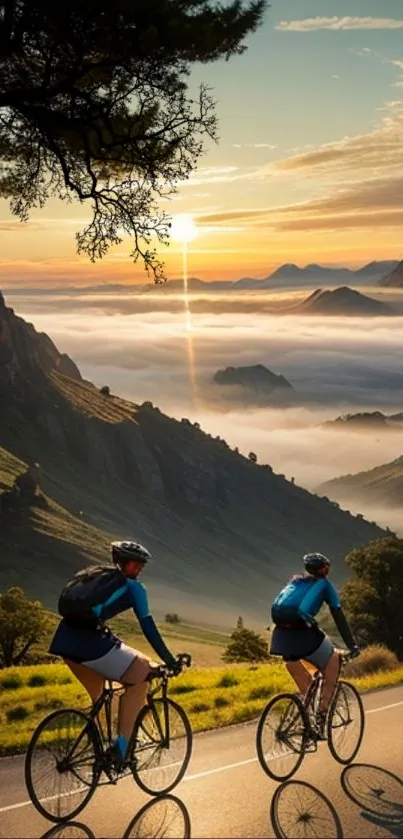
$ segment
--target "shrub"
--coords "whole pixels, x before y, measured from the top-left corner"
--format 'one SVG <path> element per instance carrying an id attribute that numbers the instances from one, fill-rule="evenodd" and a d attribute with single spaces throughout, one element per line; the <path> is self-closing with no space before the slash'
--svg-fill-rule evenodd
<path id="1" fill-rule="evenodd" d="M 203 702 L 197 702 L 192 705 L 190 710 L 195 713 L 199 713 L 204 712 L 209 710 L 209 705 Z"/>
<path id="2" fill-rule="evenodd" d="M 105 396 L 110 396 L 110 387 L 106 385 L 100 388 L 100 393 Z"/>
<path id="3" fill-rule="evenodd" d="M 196 688 L 194 685 L 186 684 L 181 684 L 179 683 L 171 688 L 170 691 L 171 694 L 177 695 L 190 693 L 196 690 Z"/>
<path id="4" fill-rule="evenodd" d="M 239 684 L 239 679 L 229 673 L 224 673 L 222 677 L 219 680 L 215 686 L 225 688 L 233 687 Z"/>
<path id="5" fill-rule="evenodd" d="M 229 643 L 222 657 L 225 662 L 250 662 L 267 661 L 269 657 L 268 649 L 268 645 L 265 639 L 257 633 L 252 630 L 247 629 L 243 624 L 242 618 L 239 617 L 235 631 L 231 634 Z"/>
<path id="6" fill-rule="evenodd" d="M 230 701 L 226 698 L 222 696 L 217 696 L 214 701 L 214 707 L 219 708 L 227 706 L 230 704 Z"/>
<path id="7" fill-rule="evenodd" d="M 29 712 L 25 706 L 21 705 L 18 705 L 13 708 L 8 710 L 6 713 L 6 715 L 8 722 L 18 721 L 26 719 L 29 715 Z"/>
<path id="8" fill-rule="evenodd" d="M 7 690 L 11 690 L 19 688 L 22 684 L 22 678 L 17 674 L 11 674 L 6 676 L 0 680 L 0 688 Z"/>
<path id="9" fill-rule="evenodd" d="M 359 657 L 350 661 L 347 665 L 345 671 L 346 676 L 355 678 L 367 675 L 381 671 L 385 671 L 397 669 L 400 665 L 396 655 L 383 644 L 373 644 L 365 648 Z"/>
<path id="10" fill-rule="evenodd" d="M 262 699 L 271 696 L 273 692 L 272 686 L 266 685 L 262 685 L 253 688 L 249 693 L 249 700 Z"/>
<path id="11" fill-rule="evenodd" d="M 165 622 L 173 624 L 176 624 L 180 623 L 180 619 L 177 613 L 167 613 L 165 616 Z"/>
<path id="12" fill-rule="evenodd" d="M 47 682 L 46 678 L 44 675 L 40 674 L 33 674 L 29 679 L 27 683 L 29 687 L 35 687 L 44 686 Z"/>

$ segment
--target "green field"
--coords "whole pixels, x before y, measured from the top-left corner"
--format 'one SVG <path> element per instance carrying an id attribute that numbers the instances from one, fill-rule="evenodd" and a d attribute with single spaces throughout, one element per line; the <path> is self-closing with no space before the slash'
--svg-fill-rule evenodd
<path id="1" fill-rule="evenodd" d="M 258 715 L 271 696 L 280 691 L 294 689 L 293 684 L 283 664 L 278 662 L 257 666 L 236 665 L 229 667 L 193 668 L 171 682 L 169 694 L 182 704 L 189 716 L 193 731 L 207 730 L 253 719 Z M 52 664 L 27 667 L 10 668 L 0 671 L 0 755 L 24 751 L 37 724 L 45 715 L 58 708 L 65 707 L 89 707 L 88 697 L 83 689 L 64 664 Z M 392 670 L 374 673 L 351 680 L 362 692 L 403 682 L 403 667 L 399 666 Z"/>

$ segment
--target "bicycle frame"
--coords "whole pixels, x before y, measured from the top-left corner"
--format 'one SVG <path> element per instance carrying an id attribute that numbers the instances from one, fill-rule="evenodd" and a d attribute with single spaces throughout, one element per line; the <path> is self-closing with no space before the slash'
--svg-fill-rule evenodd
<path id="1" fill-rule="evenodd" d="M 315 713 L 315 700 L 317 703 L 317 707 L 319 707 L 323 686 L 324 677 L 322 672 L 318 669 L 317 669 L 314 674 L 310 685 L 303 699 L 303 703 L 307 712 L 310 708 Z M 336 692 L 341 675 L 349 657 L 343 652 L 338 652 L 339 658 L 339 670 L 333 693 L 330 699 L 330 704 Z"/>
<path id="2" fill-rule="evenodd" d="M 147 682 L 158 681 L 154 688 L 149 687 L 147 694 L 147 703 L 150 707 L 162 747 L 169 748 L 170 740 L 170 729 L 167 696 L 168 682 L 171 672 L 166 665 L 159 665 L 150 672 Z M 93 726 L 96 732 L 99 751 L 99 757 L 101 761 L 105 750 L 105 745 L 108 747 L 112 745 L 113 734 L 112 729 L 112 702 L 115 695 L 124 691 L 124 684 L 114 689 L 112 681 L 108 680 L 100 697 L 87 712 L 88 724 Z M 160 693 L 159 701 L 162 701 L 164 716 L 165 733 L 163 732 L 154 697 Z M 86 725 L 64 759 L 67 763 L 88 729 Z M 181 654 L 180 658 L 184 666 L 190 666 L 191 658 L 188 654 Z M 103 730 L 99 714 L 105 706 L 106 734 Z M 129 743 L 129 754 L 133 744 L 134 730 Z"/>
<path id="3" fill-rule="evenodd" d="M 151 673 L 149 678 L 150 682 L 154 678 L 161 678 L 163 682 L 159 682 L 154 689 L 150 688 L 147 694 L 147 703 L 151 709 L 152 715 L 160 737 L 161 745 L 165 748 L 169 748 L 170 736 L 168 704 L 165 700 L 167 699 L 167 692 L 168 678 L 166 674 L 161 674 L 161 677 Z M 160 698 L 163 704 L 164 717 L 165 735 L 162 729 L 160 718 L 157 712 L 156 705 L 154 699 L 155 695 L 161 691 L 161 696 Z"/>

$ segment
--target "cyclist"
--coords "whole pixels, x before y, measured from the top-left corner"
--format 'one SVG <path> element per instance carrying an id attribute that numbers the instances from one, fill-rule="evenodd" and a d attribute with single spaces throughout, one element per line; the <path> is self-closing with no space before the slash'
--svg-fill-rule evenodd
<path id="1" fill-rule="evenodd" d="M 176 673 L 180 673 L 181 665 L 165 645 L 150 613 L 146 590 L 137 578 L 151 557 L 149 551 L 138 543 L 127 541 L 116 541 L 111 544 L 113 565 L 92 566 L 77 573 L 62 591 L 59 600 L 59 612 L 62 617 L 51 643 L 49 652 L 62 657 L 73 673 L 85 687 L 94 704 L 102 694 L 105 679 L 118 682 L 126 687 L 120 699 L 118 719 L 118 734 L 110 756 L 115 766 L 119 768 L 124 762 L 137 715 L 145 702 L 147 690 L 147 678 L 155 664 L 136 650 L 126 645 L 102 623 L 127 609 L 132 608 L 146 638 L 157 655 Z"/>
<path id="2" fill-rule="evenodd" d="M 327 557 L 319 553 L 310 553 L 303 556 L 304 574 L 295 575 L 274 599 L 271 612 L 275 627 L 272 634 L 270 652 L 274 655 L 281 655 L 301 694 L 305 694 L 309 688 L 312 678 L 302 661 L 309 662 L 322 672 L 324 679 L 318 719 L 318 733 L 320 738 L 324 737 L 327 711 L 333 694 L 339 673 L 340 663 L 339 655 L 335 652 L 332 642 L 315 621 L 315 617 L 324 603 L 328 605 L 338 630 L 346 645 L 353 655 L 359 655 L 359 650 L 343 612 L 337 591 L 327 578 L 331 564 Z"/>

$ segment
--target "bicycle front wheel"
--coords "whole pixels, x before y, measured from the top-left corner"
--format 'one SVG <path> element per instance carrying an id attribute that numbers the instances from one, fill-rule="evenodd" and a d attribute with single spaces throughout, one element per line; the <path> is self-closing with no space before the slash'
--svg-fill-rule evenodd
<path id="1" fill-rule="evenodd" d="M 339 681 L 329 711 L 327 727 L 328 744 L 332 756 L 340 763 L 345 765 L 350 763 L 355 757 L 360 747 L 363 738 L 365 722 L 364 710 L 361 698 L 354 686 L 347 682 Z"/>
<path id="2" fill-rule="evenodd" d="M 141 710 L 136 722 L 132 740 L 133 746 L 131 756 L 133 777 L 142 790 L 151 795 L 158 795 L 167 793 L 177 785 L 185 774 L 191 756 L 192 746 L 192 733 L 189 721 L 183 709 L 176 703 L 169 699 L 158 699 L 147 705 Z"/>
<path id="3" fill-rule="evenodd" d="M 29 796 L 34 806 L 42 816 L 57 823 L 72 819 L 84 808 L 95 791 L 100 773 L 99 749 L 97 732 L 93 723 L 83 712 L 71 709 L 57 710 L 45 718 L 39 725 L 34 733 L 28 748 L 25 761 L 25 780 Z"/>
<path id="4" fill-rule="evenodd" d="M 289 779 L 298 769 L 304 758 L 307 733 L 307 716 L 302 702 L 296 695 L 284 693 L 274 697 L 268 704 L 262 713 L 257 730 L 256 740 L 258 759 L 263 769 L 271 779 L 282 781 Z"/>

